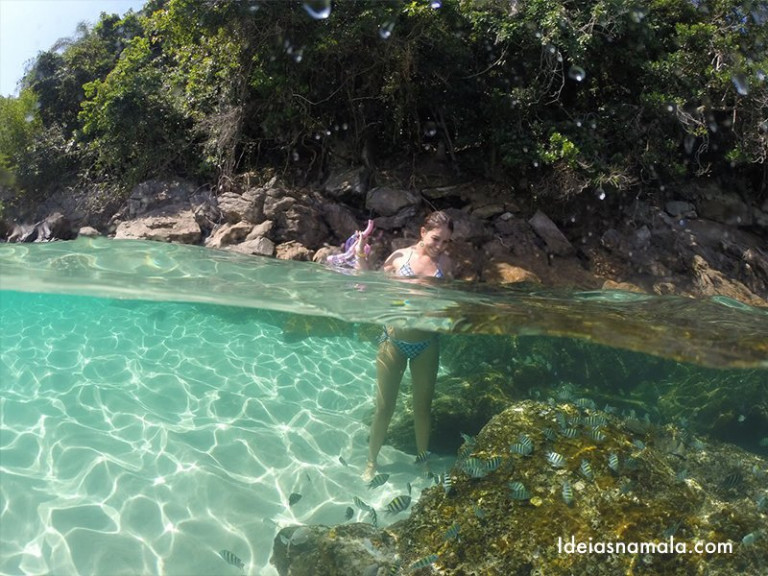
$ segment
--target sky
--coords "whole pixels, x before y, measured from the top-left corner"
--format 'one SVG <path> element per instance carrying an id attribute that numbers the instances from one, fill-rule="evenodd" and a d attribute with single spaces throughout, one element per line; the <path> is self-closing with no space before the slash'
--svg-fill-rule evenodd
<path id="1" fill-rule="evenodd" d="M 74 36 L 78 23 L 85 21 L 91 26 L 97 22 L 101 12 L 114 13 L 122 15 L 130 9 L 138 12 L 144 4 L 144 0 L 0 0 L 0 96 L 17 96 L 17 84 L 23 75 L 26 63 L 36 57 L 38 53 L 50 49 L 58 39 Z"/>

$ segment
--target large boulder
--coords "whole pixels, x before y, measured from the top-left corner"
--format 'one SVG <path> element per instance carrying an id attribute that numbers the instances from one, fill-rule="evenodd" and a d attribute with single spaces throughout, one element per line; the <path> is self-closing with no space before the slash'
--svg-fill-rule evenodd
<path id="1" fill-rule="evenodd" d="M 115 239 L 142 239 L 166 242 L 175 242 L 187 244 L 198 244 L 201 240 L 202 232 L 192 211 L 188 209 L 183 209 L 178 212 L 174 212 L 164 207 L 146 214 L 142 217 L 118 224 L 115 234 Z"/>

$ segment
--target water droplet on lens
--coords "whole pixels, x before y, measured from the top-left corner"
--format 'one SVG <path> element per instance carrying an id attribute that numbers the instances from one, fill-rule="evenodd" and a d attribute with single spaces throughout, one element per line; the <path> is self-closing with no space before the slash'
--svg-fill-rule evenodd
<path id="1" fill-rule="evenodd" d="M 686 153 L 691 154 L 696 140 L 695 136 L 691 134 L 687 134 L 684 140 L 684 146 Z"/>
<path id="2" fill-rule="evenodd" d="M 568 74 L 570 79 L 580 82 L 584 80 L 586 76 L 585 70 L 579 66 L 573 65 L 569 70 Z"/>
<path id="3" fill-rule="evenodd" d="M 749 87 L 747 78 L 742 74 L 737 74 L 732 77 L 732 81 L 739 95 L 746 96 L 749 91 Z"/>
<path id="4" fill-rule="evenodd" d="M 379 36 L 383 39 L 387 40 L 391 36 L 395 23 L 394 21 L 388 21 L 383 24 L 379 29 Z"/>
<path id="5" fill-rule="evenodd" d="M 306 0 L 303 5 L 305 10 L 312 18 L 317 20 L 326 19 L 331 15 L 331 0 Z"/>

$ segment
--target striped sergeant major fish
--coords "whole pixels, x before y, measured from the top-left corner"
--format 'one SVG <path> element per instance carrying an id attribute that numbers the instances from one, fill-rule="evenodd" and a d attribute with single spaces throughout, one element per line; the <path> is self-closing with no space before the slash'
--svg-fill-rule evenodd
<path id="1" fill-rule="evenodd" d="M 400 512 L 408 508 L 411 502 L 411 497 L 407 495 L 399 495 L 387 504 L 385 508 L 388 514 L 395 514 Z"/>
<path id="2" fill-rule="evenodd" d="M 415 463 L 422 463 L 427 462 L 431 454 L 432 453 L 427 450 L 425 450 L 418 453 L 415 459 Z"/>
<path id="3" fill-rule="evenodd" d="M 412 571 L 418 570 L 424 568 L 433 564 L 438 560 L 438 556 L 435 554 L 431 554 L 421 558 L 412 563 L 409 567 L 409 570 Z"/>
<path id="4" fill-rule="evenodd" d="M 371 512 L 372 508 L 372 507 L 360 499 L 359 497 L 355 496 L 353 500 L 356 506 L 362 510 Z"/>
<path id="5" fill-rule="evenodd" d="M 369 489 L 378 487 L 386 483 L 390 476 L 388 473 L 379 473 L 373 477 L 371 481 L 367 485 Z"/>
<path id="6" fill-rule="evenodd" d="M 236 555 L 232 552 L 228 550 L 224 549 L 219 551 L 219 554 L 224 561 L 228 564 L 236 567 L 241 570 L 244 570 L 245 566 L 244 562 Z"/>

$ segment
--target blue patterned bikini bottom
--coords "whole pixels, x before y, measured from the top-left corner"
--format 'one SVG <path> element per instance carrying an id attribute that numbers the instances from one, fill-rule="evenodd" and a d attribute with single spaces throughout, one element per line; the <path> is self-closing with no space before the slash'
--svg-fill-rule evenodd
<path id="1" fill-rule="evenodd" d="M 389 340 L 407 359 L 413 359 L 417 357 L 425 350 L 436 340 L 436 335 L 426 340 L 414 342 L 396 339 L 390 336 L 386 328 L 385 327 L 379 339 L 380 344 Z"/>

